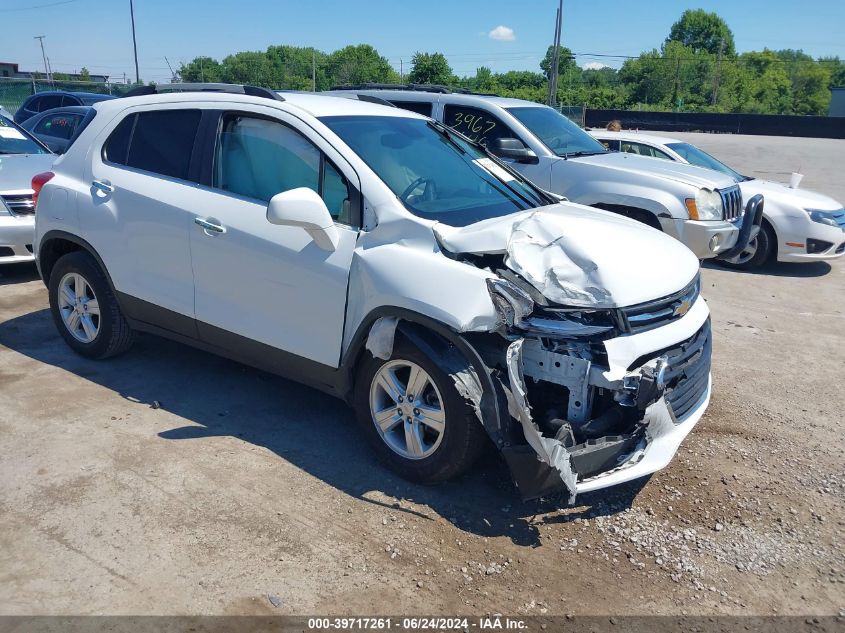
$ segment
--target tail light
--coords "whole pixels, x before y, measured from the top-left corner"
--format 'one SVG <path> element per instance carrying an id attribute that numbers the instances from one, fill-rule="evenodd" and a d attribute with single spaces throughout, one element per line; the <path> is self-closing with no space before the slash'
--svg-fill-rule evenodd
<path id="1" fill-rule="evenodd" d="M 52 172 L 49 171 L 40 173 L 34 176 L 31 181 L 31 187 L 33 190 L 33 206 L 36 206 L 40 192 L 44 185 L 52 179 L 56 175 Z"/>

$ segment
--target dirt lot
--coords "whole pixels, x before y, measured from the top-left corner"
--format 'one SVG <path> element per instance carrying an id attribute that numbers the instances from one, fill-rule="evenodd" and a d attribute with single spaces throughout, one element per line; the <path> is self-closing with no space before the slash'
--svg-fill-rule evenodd
<path id="1" fill-rule="evenodd" d="M 712 406 L 670 467 L 638 485 L 579 498 L 575 508 L 519 502 L 503 464 L 492 454 L 466 479 L 434 488 L 409 485 L 378 465 L 353 426 L 353 415 L 344 405 L 310 389 L 158 338 L 143 336 L 126 356 L 99 364 L 74 356 L 60 340 L 48 315 L 46 291 L 29 266 L 0 270 L 0 612 L 8 614 L 462 613 L 549 614 L 836 614 L 845 609 L 845 475 L 842 432 L 845 404 L 845 264 L 778 265 L 752 275 L 705 266 L 703 276 L 715 328 Z M 749 173 L 781 179 L 800 164 L 807 185 L 845 200 L 841 168 L 845 141 L 701 135 L 694 141 Z"/>

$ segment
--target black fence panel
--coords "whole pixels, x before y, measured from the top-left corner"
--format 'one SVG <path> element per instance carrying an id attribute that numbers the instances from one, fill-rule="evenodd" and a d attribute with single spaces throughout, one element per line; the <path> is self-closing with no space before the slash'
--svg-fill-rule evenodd
<path id="1" fill-rule="evenodd" d="M 605 127 L 611 120 L 620 120 L 624 129 L 729 133 L 759 135 L 786 136 L 845 139 L 845 117 L 704 113 L 629 111 L 625 110 L 587 109 L 585 115 L 585 127 Z"/>

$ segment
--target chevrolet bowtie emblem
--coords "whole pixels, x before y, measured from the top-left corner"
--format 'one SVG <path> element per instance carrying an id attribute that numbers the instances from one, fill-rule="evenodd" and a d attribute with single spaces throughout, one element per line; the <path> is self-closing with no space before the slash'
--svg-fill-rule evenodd
<path id="1" fill-rule="evenodd" d="M 684 316 L 688 312 L 692 305 L 689 299 L 683 299 L 675 308 L 673 312 L 673 316 Z"/>

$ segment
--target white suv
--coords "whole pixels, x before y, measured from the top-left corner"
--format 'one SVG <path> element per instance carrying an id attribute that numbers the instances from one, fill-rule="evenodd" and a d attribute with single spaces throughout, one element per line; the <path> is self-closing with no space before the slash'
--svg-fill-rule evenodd
<path id="1" fill-rule="evenodd" d="M 140 89 L 141 95 L 96 104 L 96 115 L 67 154 L 59 158 L 40 194 L 37 211 L 37 260 L 57 328 L 70 347 L 86 357 L 105 358 L 127 350 L 136 330 L 161 334 L 303 382 L 353 403 L 362 428 L 384 460 L 402 475 L 424 483 L 453 477 L 469 467 L 489 437 L 506 458 L 523 497 L 597 489 L 649 474 L 666 465 L 709 403 L 711 339 L 708 308 L 699 294 L 698 260 L 678 241 L 627 218 L 553 198 L 450 129 L 412 112 L 362 101 L 302 94 L 284 95 L 242 86 L 177 86 Z"/>

